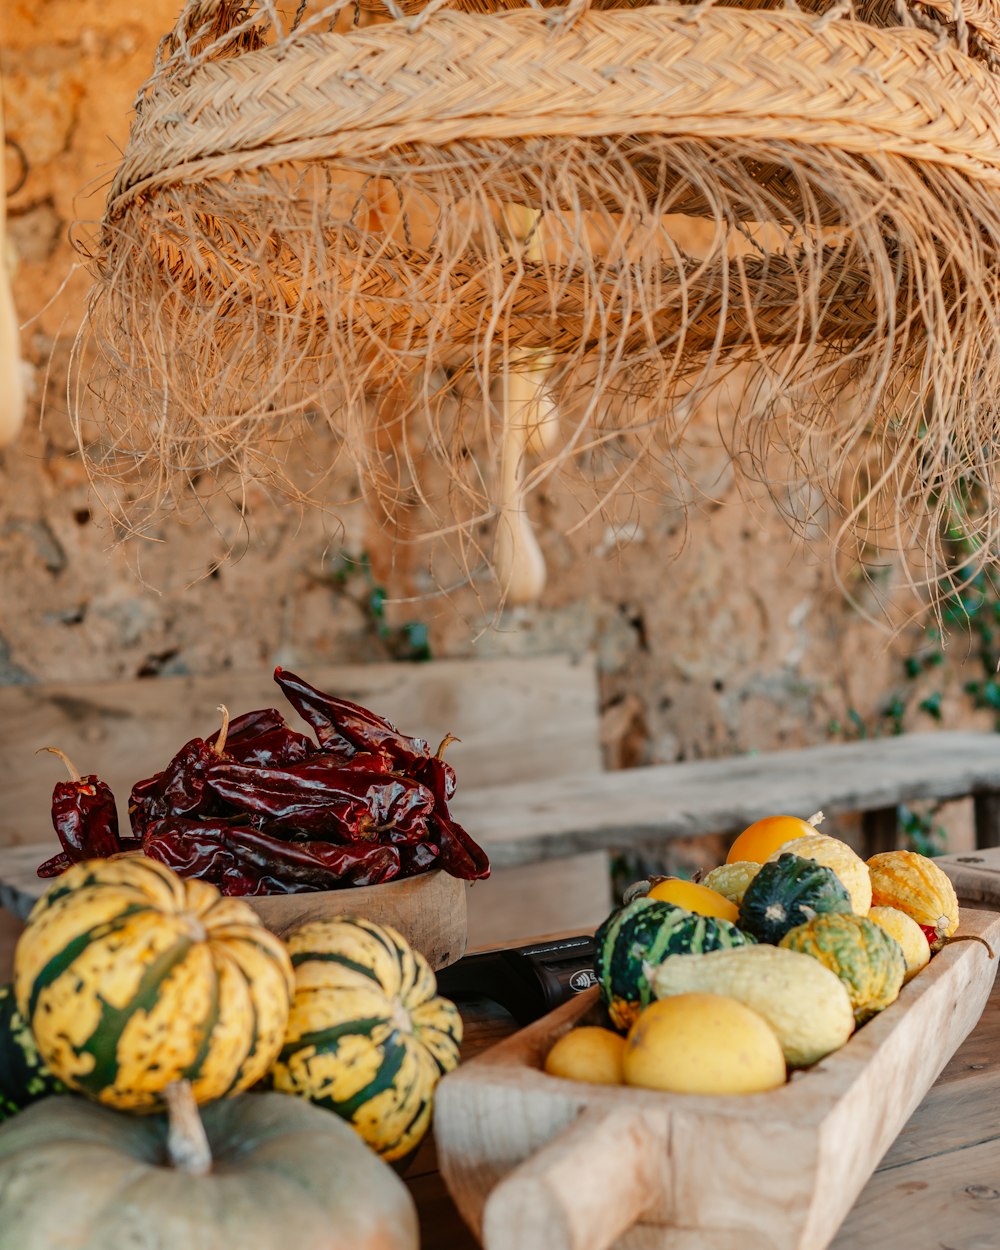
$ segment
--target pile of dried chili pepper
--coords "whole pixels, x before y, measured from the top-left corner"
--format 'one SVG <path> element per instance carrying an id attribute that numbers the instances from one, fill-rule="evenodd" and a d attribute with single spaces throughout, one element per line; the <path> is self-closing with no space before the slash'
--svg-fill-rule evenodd
<path id="1" fill-rule="evenodd" d="M 391 723 L 367 709 L 318 690 L 294 674 L 277 668 L 273 676 L 292 707 L 314 731 L 315 740 L 291 728 L 277 709 L 260 709 L 230 721 L 224 708 L 222 730 L 208 738 L 195 738 L 183 745 L 163 770 L 133 785 L 128 806 L 132 838 L 120 838 L 112 791 L 92 775 L 56 786 L 51 814 L 63 851 L 38 869 L 39 875 L 54 876 L 74 861 L 136 849 L 187 876 L 208 880 L 228 895 L 277 894 L 375 884 L 440 868 L 457 877 L 472 880 L 489 876 L 489 862 L 485 853 L 450 815 L 448 804 L 455 791 L 455 771 L 441 757 L 452 736 L 448 736 L 434 754 L 424 740 L 400 734 Z"/>

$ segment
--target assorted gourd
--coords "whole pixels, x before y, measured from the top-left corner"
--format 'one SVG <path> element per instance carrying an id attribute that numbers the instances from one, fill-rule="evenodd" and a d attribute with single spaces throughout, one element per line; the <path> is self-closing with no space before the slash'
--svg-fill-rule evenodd
<path id="1" fill-rule="evenodd" d="M 758 821 L 733 841 L 726 863 L 713 868 L 696 884 L 669 878 L 629 889 L 626 904 L 612 912 L 596 933 L 595 969 L 605 1023 L 588 1020 L 560 1036 L 543 1062 L 550 1076 L 700 1094 L 740 1094 L 766 1091 L 786 1083 L 789 1071 L 809 1068 L 845 1044 L 857 1028 L 895 1001 L 901 990 L 953 936 L 960 920 L 952 882 L 930 858 L 908 851 L 887 852 L 863 861 L 843 840 L 819 832 L 820 813 L 809 822 L 783 815 Z"/>
<path id="2" fill-rule="evenodd" d="M 84 861 L 67 869 L 37 902 L 15 949 L 14 983 L 0 992 L 0 1250 L 49 1247 L 54 1227 L 81 1229 L 81 1246 L 152 1248 L 166 1243 L 144 1233 L 171 1219 L 169 1242 L 199 1250 L 294 1244 L 319 1250 L 374 1246 L 389 1250 L 417 1250 L 413 1202 L 390 1166 L 410 1157 L 429 1127 L 436 1082 L 458 1063 L 463 1025 L 455 1005 L 438 995 L 435 976 L 425 958 L 391 927 L 349 917 L 307 923 L 282 939 L 267 930 L 249 904 L 141 856 Z M 75 1155 L 92 1167 L 94 1208 L 22 1211 L 15 1196 L 41 1172 Z M 242 1183 L 249 1193 L 238 1220 L 220 1190 Z M 162 1188 L 162 1211 L 149 1211 L 145 1197 Z M 216 1178 L 210 1160 L 221 1151 L 227 1163 Z M 365 1209 L 344 1222 L 356 1193 Z M 302 1202 L 285 1204 L 300 1189 Z"/>

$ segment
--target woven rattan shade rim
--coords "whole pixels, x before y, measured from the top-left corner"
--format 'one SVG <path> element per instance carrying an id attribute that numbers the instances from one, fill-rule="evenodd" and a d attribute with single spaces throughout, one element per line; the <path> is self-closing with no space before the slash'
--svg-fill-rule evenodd
<path id="1" fill-rule="evenodd" d="M 140 113 L 109 197 L 109 217 L 115 218 L 131 200 L 168 184 L 202 181 L 281 162 L 361 158 L 411 143 L 444 144 L 458 140 L 524 141 L 536 136 L 664 134 L 810 144 L 858 154 L 877 151 L 958 169 L 968 177 L 1000 187 L 1000 80 L 920 30 L 882 31 L 859 22 L 828 22 L 798 14 L 712 9 L 693 19 L 689 7 L 666 7 L 589 13 L 585 28 L 553 32 L 543 15 L 529 10 L 485 15 L 442 11 L 414 32 L 401 22 L 337 35 L 306 36 L 290 50 L 263 49 L 200 66 L 182 79 L 161 82 Z"/>

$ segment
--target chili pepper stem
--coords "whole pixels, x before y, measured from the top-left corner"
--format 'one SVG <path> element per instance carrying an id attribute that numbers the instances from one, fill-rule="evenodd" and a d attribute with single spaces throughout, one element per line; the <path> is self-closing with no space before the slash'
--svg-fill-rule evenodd
<path id="1" fill-rule="evenodd" d="M 58 748 L 50 746 L 46 746 L 37 749 L 35 753 L 48 752 L 55 754 L 63 761 L 67 768 L 72 781 L 77 782 L 82 780 L 81 774 L 66 754 Z"/>
<path id="2" fill-rule="evenodd" d="M 226 705 L 219 705 L 217 710 L 221 712 L 223 717 L 222 726 L 219 734 L 213 746 L 214 751 L 219 755 L 223 754 L 228 734 L 230 719 L 230 715 Z"/>
<path id="3" fill-rule="evenodd" d="M 435 753 L 435 758 L 442 758 L 445 751 L 451 743 L 456 743 L 462 740 L 449 732 L 440 743 Z"/>
<path id="4" fill-rule="evenodd" d="M 976 941 L 983 945 L 986 949 L 991 960 L 995 958 L 995 952 L 989 943 L 979 935 L 971 934 L 967 935 L 959 935 L 941 938 L 942 948 L 955 943 L 965 941 Z"/>

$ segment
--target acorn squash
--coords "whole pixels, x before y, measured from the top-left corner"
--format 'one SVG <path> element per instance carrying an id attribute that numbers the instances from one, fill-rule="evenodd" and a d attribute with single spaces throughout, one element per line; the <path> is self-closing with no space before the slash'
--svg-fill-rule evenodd
<path id="1" fill-rule="evenodd" d="M 781 940 L 780 947 L 813 956 L 838 976 L 848 991 L 857 1024 L 861 1024 L 896 1000 L 903 982 L 906 967 L 902 949 L 897 941 L 875 922 L 852 913 L 826 913 L 788 932 Z"/>
<path id="2" fill-rule="evenodd" d="M 286 937 L 295 972 L 295 992 L 284 1043 L 272 1074 L 274 1089 L 305 1098 L 344 1118 L 377 1153 L 390 1162 L 404 1159 L 421 1141 L 431 1122 L 434 1090 L 441 1076 L 458 1065 L 463 1022 L 453 1003 L 437 994 L 436 977 L 425 959 L 393 928 L 358 918 L 341 917 L 305 924 Z"/>
<path id="3" fill-rule="evenodd" d="M 653 973 L 653 990 L 659 999 L 690 992 L 721 994 L 733 998 L 761 1016 L 776 1034 L 788 1067 L 807 1067 L 844 1044 L 856 1026 L 848 990 L 834 972 L 806 954 L 768 945 L 757 945 L 668 958 Z"/>
<path id="4" fill-rule="evenodd" d="M 648 975 L 670 955 L 695 953 L 753 943 L 754 939 L 726 920 L 697 915 L 670 903 L 641 897 L 609 915 L 595 934 L 594 970 L 610 1019 L 619 1030 L 626 1031 L 653 997 Z"/>
<path id="5" fill-rule="evenodd" d="M 873 901 L 876 905 L 895 908 L 906 913 L 922 928 L 933 952 L 939 950 L 959 926 L 959 907 L 953 884 L 944 872 L 932 859 L 915 852 L 902 850 L 877 854 L 867 861 L 873 889 Z"/>
<path id="6" fill-rule="evenodd" d="M 813 860 L 785 852 L 773 861 L 766 862 L 747 887 L 739 909 L 739 926 L 762 942 L 776 944 L 791 929 L 824 912 L 850 912 L 852 908 L 848 891 L 832 869 Z"/>
<path id="7" fill-rule="evenodd" d="M 15 950 L 15 987 L 18 1009 L 29 1025 L 45 1065 L 70 1088 L 108 1105 L 145 1112 L 159 1107 L 166 1086 L 177 1079 L 190 1080 L 197 1102 L 206 1102 L 250 1088 L 267 1073 L 281 1046 L 291 1001 L 292 967 L 283 942 L 265 928 L 248 902 L 222 896 L 214 886 L 198 879 L 183 879 L 167 867 L 142 857 L 82 861 L 68 868 L 36 902 Z"/>

